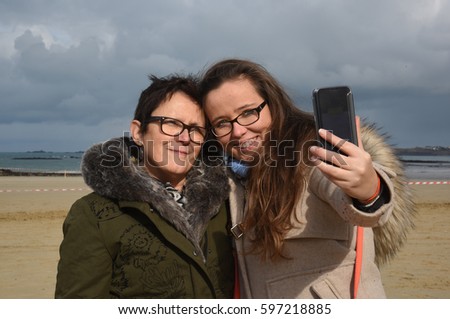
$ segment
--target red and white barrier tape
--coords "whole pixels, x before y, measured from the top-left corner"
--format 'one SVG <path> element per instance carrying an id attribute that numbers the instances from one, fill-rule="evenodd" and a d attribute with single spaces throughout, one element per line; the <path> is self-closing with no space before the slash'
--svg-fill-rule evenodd
<path id="1" fill-rule="evenodd" d="M 450 184 L 450 181 L 411 181 L 406 184 L 410 185 L 445 185 Z"/>
<path id="2" fill-rule="evenodd" d="M 38 189 L 30 189 L 18 190 L 8 189 L 4 190 L 0 189 L 0 193 L 4 193 L 31 192 L 60 192 L 81 191 L 88 191 L 91 189 L 87 188 L 62 188 L 50 189 L 44 188 L 40 188 Z M 410 181 L 406 183 L 409 185 L 450 185 L 450 181 Z"/>

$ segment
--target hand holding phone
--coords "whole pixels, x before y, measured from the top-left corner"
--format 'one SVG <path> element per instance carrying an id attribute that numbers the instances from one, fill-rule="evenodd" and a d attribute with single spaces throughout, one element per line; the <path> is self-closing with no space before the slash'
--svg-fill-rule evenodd
<path id="1" fill-rule="evenodd" d="M 355 147 L 344 142 L 348 141 L 358 146 L 358 141 L 356 121 L 353 103 L 352 93 L 349 87 L 343 86 L 317 89 L 313 91 L 313 100 L 315 117 L 317 130 L 321 128 L 331 132 L 339 138 L 337 143 L 335 138 L 332 139 L 336 145 L 332 145 L 319 136 L 319 140 L 326 149 L 346 156 L 339 156 L 314 146 L 310 149 L 316 148 L 310 152 L 317 160 L 313 160 L 328 179 L 339 187 L 349 196 L 356 199 L 364 201 L 375 193 L 379 179 L 375 170 L 370 156 L 365 156 L 366 152 L 362 147 Z M 345 148 L 348 154 L 341 150 Z M 346 144 L 342 148 L 342 141 Z"/>
<path id="2" fill-rule="evenodd" d="M 317 131 L 322 128 L 331 132 L 335 135 L 356 145 L 358 145 L 355 120 L 355 114 L 353 102 L 353 96 L 350 88 L 346 86 L 341 86 L 337 87 L 331 87 L 315 89 L 313 92 L 313 102 L 316 127 Z M 333 146 L 325 140 L 318 136 L 321 146 L 329 150 L 339 153 L 339 145 Z"/>

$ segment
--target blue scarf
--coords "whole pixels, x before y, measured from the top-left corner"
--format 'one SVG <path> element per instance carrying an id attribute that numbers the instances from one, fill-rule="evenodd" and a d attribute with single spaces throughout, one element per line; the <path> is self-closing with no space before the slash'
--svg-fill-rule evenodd
<path id="1" fill-rule="evenodd" d="M 227 156 L 225 160 L 226 160 L 226 165 L 237 175 L 242 178 L 246 178 L 248 174 L 249 168 L 248 164 L 246 162 L 237 160 L 231 157 L 232 156 Z"/>

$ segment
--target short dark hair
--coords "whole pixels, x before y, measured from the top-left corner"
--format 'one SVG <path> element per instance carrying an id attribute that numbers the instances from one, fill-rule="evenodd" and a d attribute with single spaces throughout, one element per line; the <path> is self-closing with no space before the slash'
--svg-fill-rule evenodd
<path id="1" fill-rule="evenodd" d="M 134 115 L 134 120 L 137 120 L 142 123 L 146 123 L 148 118 L 151 117 L 152 113 L 160 104 L 169 99 L 177 92 L 181 92 L 185 94 L 200 106 L 200 98 L 198 84 L 198 79 L 192 75 L 183 76 L 175 74 L 160 78 L 154 75 L 149 75 L 149 80 L 153 83 L 141 93 Z M 145 133 L 146 129 L 146 125 L 142 125 L 140 129 L 141 133 Z"/>

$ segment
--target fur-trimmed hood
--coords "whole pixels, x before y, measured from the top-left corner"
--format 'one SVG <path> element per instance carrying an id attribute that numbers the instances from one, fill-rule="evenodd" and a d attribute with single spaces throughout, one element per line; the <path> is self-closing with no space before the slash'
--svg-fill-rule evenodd
<path id="1" fill-rule="evenodd" d="M 118 200 L 146 202 L 166 220 L 191 241 L 198 251 L 203 252 L 200 248 L 200 242 L 209 221 L 214 216 L 218 213 L 220 207 L 229 194 L 229 185 L 224 166 L 209 166 L 200 162 L 189 171 L 183 193 L 187 200 L 185 207 L 180 207 L 166 189 L 163 184 L 152 177 L 148 174 L 143 164 L 143 160 L 139 147 L 128 138 L 116 138 L 93 146 L 84 154 L 81 167 L 83 177 L 87 185 L 100 195 L 111 199 Z"/>
<path id="2" fill-rule="evenodd" d="M 406 242 L 407 235 L 414 227 L 414 223 L 417 213 L 411 190 L 408 185 L 403 166 L 401 162 L 395 154 L 392 147 L 387 144 L 387 136 L 379 133 L 379 129 L 373 124 L 364 123 L 367 125 L 361 127 L 361 137 L 364 148 L 371 156 L 373 161 L 394 172 L 396 176 L 391 179 L 394 186 L 394 200 L 395 204 L 393 208 L 392 214 L 385 224 L 380 227 L 373 228 L 374 236 L 376 259 L 376 263 L 380 265 L 390 260 Z"/>

